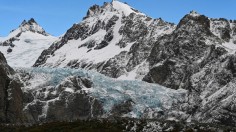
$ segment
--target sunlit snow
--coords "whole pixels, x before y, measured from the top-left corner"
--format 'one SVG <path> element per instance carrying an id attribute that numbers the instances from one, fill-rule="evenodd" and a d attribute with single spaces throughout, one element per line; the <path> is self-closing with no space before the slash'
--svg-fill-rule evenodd
<path id="1" fill-rule="evenodd" d="M 137 12 L 136 13 L 132 8 L 133 7 L 131 7 L 127 4 L 125 4 L 116 0 L 114 0 L 112 3 L 113 7 L 118 11 L 125 14 L 127 16 L 130 14 L 135 12 L 136 14 Z M 138 13 L 140 14 L 145 15 L 142 13 Z"/>
<path id="2" fill-rule="evenodd" d="M 225 48 L 227 51 L 228 49 L 229 54 L 235 54 L 236 50 L 236 44 L 233 43 L 232 40 L 230 42 L 226 42 L 222 44 Z"/>
<path id="3" fill-rule="evenodd" d="M 8 46 L 0 46 L 0 52 L 2 52 L 5 56 L 9 65 L 12 67 L 29 67 L 33 66 L 33 65 L 38 58 L 42 52 L 44 50 L 48 48 L 56 39 L 55 37 L 50 36 L 46 36 L 36 33 L 31 32 L 29 31 L 25 31 L 27 32 L 23 32 L 19 38 L 19 41 L 15 41 L 12 43 L 16 46 L 13 48 L 12 49 L 13 51 L 9 53 L 8 54 L 7 49 L 10 47 Z M 10 36 L 15 36 L 11 34 L 10 34 Z"/>

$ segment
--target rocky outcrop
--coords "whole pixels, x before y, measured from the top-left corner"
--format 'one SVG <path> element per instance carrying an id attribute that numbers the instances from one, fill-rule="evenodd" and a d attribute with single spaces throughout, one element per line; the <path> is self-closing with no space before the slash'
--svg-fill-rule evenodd
<path id="1" fill-rule="evenodd" d="M 235 103 L 234 99 L 236 94 L 235 89 L 235 55 L 225 55 L 211 61 L 211 63 L 205 66 L 200 70 L 196 73 L 191 76 L 192 90 L 191 94 L 194 95 L 190 101 L 190 104 L 193 104 L 198 107 L 193 115 L 194 117 L 202 122 L 207 122 L 205 123 L 214 122 L 227 125 L 235 126 L 235 108 L 234 103 Z"/>
<path id="2" fill-rule="evenodd" d="M 232 36 L 231 27 L 227 26 L 228 25 L 234 25 L 225 19 L 218 19 L 213 21 L 213 22 L 206 17 L 202 15 L 194 13 L 191 13 L 185 16 L 180 22 L 175 31 L 171 34 L 164 36 L 157 41 L 148 59 L 149 64 L 151 68 L 148 74 L 145 76 L 143 80 L 151 83 L 157 83 L 173 89 L 178 89 L 183 88 L 189 91 L 188 99 L 189 101 L 181 106 L 183 110 L 190 114 L 185 120 L 189 119 L 207 123 L 216 123 L 228 125 L 234 125 L 235 123 L 233 100 L 232 98 L 235 96 L 234 88 L 234 61 L 235 56 L 231 54 L 232 50 L 230 47 L 224 47 L 224 43 L 232 42 L 235 36 Z M 224 29 L 219 25 L 215 24 L 216 20 L 221 23 L 228 23 Z M 226 29 L 230 31 L 226 38 L 222 34 Z M 220 36 L 216 36 L 218 32 L 220 32 Z"/>
<path id="3" fill-rule="evenodd" d="M 0 54 L 0 122 L 3 123 L 22 123 L 23 116 L 22 112 L 23 108 L 23 94 L 21 90 L 21 84 L 19 80 L 15 80 L 11 77 L 14 73 L 13 69 L 8 66 L 5 58 L 1 52 Z"/>
<path id="4" fill-rule="evenodd" d="M 234 22 L 223 18 L 219 18 L 221 19 L 211 19 L 211 31 L 217 36 L 227 42 L 229 42 L 231 38 L 233 38 L 235 36 L 234 33 L 233 28 L 235 28 Z"/>
<path id="5" fill-rule="evenodd" d="M 216 58 L 220 56 L 225 53 L 223 48 L 215 48 L 215 44 L 220 44 L 220 40 L 211 33 L 210 28 L 210 22 L 208 18 L 202 15 L 194 16 L 191 14 L 187 15 L 181 20 L 176 29 L 172 34 L 166 35 L 162 37 L 158 40 L 153 48 L 148 60 L 151 68 L 149 73 L 145 76 L 143 80 L 149 82 L 154 83 L 158 83 L 167 87 L 175 89 L 182 88 L 188 88 L 188 81 L 190 76 L 200 68 L 203 67 L 208 60 L 213 59 L 211 56 L 216 57 Z"/>
<path id="6" fill-rule="evenodd" d="M 84 120 L 95 118 L 97 118 L 102 115 L 103 109 L 101 103 L 96 99 L 88 95 L 82 88 L 88 89 L 92 87 L 92 82 L 85 78 L 81 77 L 77 77 L 73 76 L 75 77 L 70 77 L 54 87 L 50 86 L 45 86 L 42 88 L 38 88 L 34 90 L 25 90 L 24 95 L 25 100 L 25 104 L 24 113 L 27 119 L 25 122 L 28 123 L 51 122 L 52 121 L 74 121 L 79 119 Z M 23 79 L 29 78 L 29 74 L 21 73 L 22 80 Z"/>

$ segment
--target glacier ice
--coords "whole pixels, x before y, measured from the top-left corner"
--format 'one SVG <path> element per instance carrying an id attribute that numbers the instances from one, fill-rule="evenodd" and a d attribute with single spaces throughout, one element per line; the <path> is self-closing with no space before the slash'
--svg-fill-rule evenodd
<path id="1" fill-rule="evenodd" d="M 88 71 L 81 69 L 57 68 L 19 68 L 15 70 L 20 74 L 27 71 L 32 77 L 27 81 L 29 85 L 21 89 L 33 91 L 36 90 L 42 85 L 52 86 L 56 89 L 59 84 L 65 80 L 70 77 L 76 76 L 80 77 L 89 78 L 93 83 L 92 88 L 83 88 L 82 90 L 86 92 L 90 96 L 102 102 L 103 107 L 105 114 L 109 114 L 111 111 L 113 106 L 120 103 L 128 100 L 132 100 L 133 104 L 133 110 L 129 113 L 124 116 L 128 117 L 141 118 L 144 112 L 148 110 L 155 113 L 156 112 L 163 111 L 171 109 L 173 105 L 181 101 L 184 101 L 186 93 L 186 90 L 181 89 L 179 90 L 175 90 L 164 87 L 157 84 L 151 84 L 144 82 L 140 81 L 136 81 L 120 80 L 107 77 L 95 71 Z M 67 91 L 72 92 L 72 90 L 67 89 Z"/>

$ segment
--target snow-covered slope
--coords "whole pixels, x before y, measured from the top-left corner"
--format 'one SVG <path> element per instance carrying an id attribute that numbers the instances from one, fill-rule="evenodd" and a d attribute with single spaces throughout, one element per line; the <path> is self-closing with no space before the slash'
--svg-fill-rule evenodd
<path id="1" fill-rule="evenodd" d="M 24 20 L 20 26 L 16 29 L 11 32 L 7 37 L 3 37 L 1 42 L 0 45 L 0 50 L 5 56 L 7 60 L 9 65 L 13 67 L 29 67 L 33 66 L 34 63 L 43 50 L 47 49 L 56 39 L 56 37 L 54 37 L 46 33 L 43 28 L 38 25 L 33 18 L 28 21 Z"/>
<path id="2" fill-rule="evenodd" d="M 79 68 L 94 69 L 110 77 L 118 77 L 123 74 L 134 69 L 136 66 L 141 64 L 149 54 L 152 47 L 156 39 L 166 34 L 170 33 L 175 29 L 175 25 L 164 21 L 161 19 L 153 19 L 139 12 L 128 5 L 118 1 L 114 1 L 110 3 L 106 3 L 102 6 L 94 5 L 88 11 L 87 15 L 82 22 L 73 25 L 61 39 L 61 40 L 54 44 L 48 49 L 43 52 L 37 61 L 34 66 L 47 67 L 66 67 Z"/>

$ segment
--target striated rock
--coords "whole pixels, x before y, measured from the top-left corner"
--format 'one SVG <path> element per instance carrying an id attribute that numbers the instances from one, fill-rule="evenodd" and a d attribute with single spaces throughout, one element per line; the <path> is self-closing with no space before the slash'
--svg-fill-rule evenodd
<path id="1" fill-rule="evenodd" d="M 14 73 L 13 69 L 8 66 L 5 58 L 1 52 L 0 53 L 0 122 L 3 123 L 22 123 L 23 121 L 23 112 L 22 114 L 23 106 L 23 94 L 21 90 L 21 82 L 18 80 L 13 80 L 15 79 L 11 77 Z"/>
<path id="2" fill-rule="evenodd" d="M 82 120 L 88 119 L 95 118 L 102 114 L 102 107 L 100 103 L 96 100 L 92 98 L 91 98 L 84 93 L 79 93 L 69 94 L 65 92 L 64 92 L 60 94 L 59 99 L 53 102 L 49 102 L 48 107 L 47 115 L 46 120 L 49 121 L 55 121 L 59 120 L 64 121 L 74 121 L 79 119 Z"/>
<path id="3" fill-rule="evenodd" d="M 29 123 L 49 122 L 54 121 L 74 121 L 79 119 L 82 120 L 96 118 L 102 115 L 103 109 L 101 103 L 96 99 L 88 95 L 81 88 L 91 88 L 93 84 L 89 79 L 82 77 L 71 77 L 61 82 L 55 87 L 49 87 L 45 86 L 35 91 L 31 91 L 26 90 L 24 96 L 25 105 L 24 112 L 27 120 L 24 122 Z M 24 73 L 20 75 L 25 78 Z"/>

